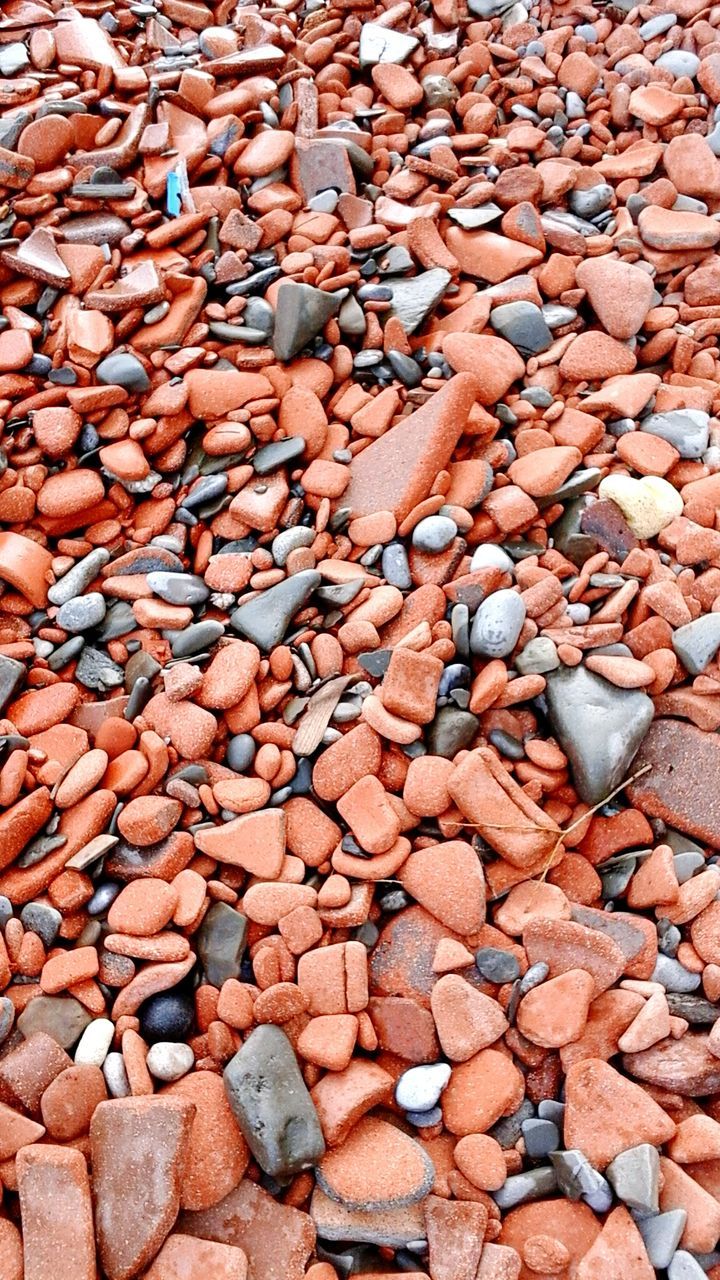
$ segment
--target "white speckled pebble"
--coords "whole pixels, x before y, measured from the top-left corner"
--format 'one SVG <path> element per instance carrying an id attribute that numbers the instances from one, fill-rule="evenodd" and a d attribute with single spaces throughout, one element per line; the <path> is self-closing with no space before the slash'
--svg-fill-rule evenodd
<path id="1" fill-rule="evenodd" d="M 194 1055 L 190 1046 L 182 1043 L 160 1041 L 151 1046 L 147 1055 L 146 1064 L 149 1071 L 156 1079 L 168 1082 L 177 1080 L 189 1072 L 194 1063 Z"/>
<path id="2" fill-rule="evenodd" d="M 76 1047 L 74 1058 L 75 1063 L 102 1067 L 105 1061 L 113 1039 L 115 1028 L 111 1020 L 99 1017 L 87 1025 Z"/>

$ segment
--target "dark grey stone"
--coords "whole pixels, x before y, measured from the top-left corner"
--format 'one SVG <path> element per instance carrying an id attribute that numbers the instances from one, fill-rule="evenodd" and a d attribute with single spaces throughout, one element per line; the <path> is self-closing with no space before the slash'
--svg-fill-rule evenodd
<path id="1" fill-rule="evenodd" d="M 278 360 L 289 361 L 311 342 L 324 327 L 328 320 L 336 314 L 345 295 L 342 291 L 328 293 L 307 284 L 285 281 L 278 288 L 273 339 L 273 350 Z"/>
<path id="2" fill-rule="evenodd" d="M 51 947 L 56 937 L 62 921 L 62 914 L 52 906 L 37 902 L 29 902 L 23 908 L 20 915 L 20 919 L 25 929 L 33 932 L 40 937 L 46 948 Z"/>
<path id="3" fill-rule="evenodd" d="M 429 754 L 451 759 L 461 750 L 470 745 L 477 733 L 479 724 L 478 718 L 469 712 L 448 705 L 439 709 L 427 730 L 427 749 Z"/>
<path id="4" fill-rule="evenodd" d="M 246 945 L 247 918 L 227 903 L 217 902 L 209 909 L 204 918 L 197 939 L 197 951 L 207 979 L 211 985 L 219 987 L 230 978 L 238 978 Z"/>
<path id="5" fill-rule="evenodd" d="M 257 475 L 264 475 L 272 472 L 300 457 L 304 451 L 306 443 L 304 437 L 300 435 L 272 442 L 258 450 L 251 460 L 252 465 Z"/>
<path id="6" fill-rule="evenodd" d="M 514 981 L 519 975 L 520 969 L 518 959 L 510 952 L 496 947 L 483 947 L 475 953 L 475 962 L 479 972 L 487 980 L 494 983 L 502 984 Z"/>
<path id="7" fill-rule="evenodd" d="M 209 619 L 191 625 L 182 631 L 174 633 L 169 633 L 172 652 L 174 658 L 185 658 L 206 651 L 224 634 L 225 629 L 222 623 Z"/>
<path id="8" fill-rule="evenodd" d="M 148 376 L 142 363 L 136 356 L 129 353 L 113 353 L 100 362 L 96 368 L 95 373 L 99 382 L 110 385 L 118 385 L 132 392 L 142 392 L 149 389 L 150 383 Z"/>
<path id="9" fill-rule="evenodd" d="M 490 315 L 490 323 L 493 329 L 514 347 L 518 352 L 527 357 L 546 351 L 552 345 L 553 337 L 540 307 L 528 301 L 520 300 L 503 304 L 493 309 Z"/>
<path id="10" fill-rule="evenodd" d="M 290 1041 L 278 1025 L 257 1026 L 226 1067 L 223 1078 L 229 1102 L 242 1133 L 255 1159 L 264 1172 L 277 1179 L 287 1180 L 300 1170 L 316 1165 L 324 1153 L 325 1145 L 316 1110 L 302 1076 Z"/>
<path id="11" fill-rule="evenodd" d="M 279 583 L 234 611 L 230 619 L 232 627 L 255 643 L 263 650 L 268 651 L 280 644 L 294 615 L 306 602 L 312 593 L 322 582 L 321 574 L 314 570 L 303 570 Z"/>

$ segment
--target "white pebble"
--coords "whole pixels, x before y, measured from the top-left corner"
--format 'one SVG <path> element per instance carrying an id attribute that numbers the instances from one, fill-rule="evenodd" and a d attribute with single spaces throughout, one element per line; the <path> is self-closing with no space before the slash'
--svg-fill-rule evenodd
<path id="1" fill-rule="evenodd" d="M 395 1095 L 396 1102 L 405 1110 L 412 1112 L 425 1112 L 435 1107 L 450 1078 L 451 1068 L 446 1062 L 411 1067 L 400 1076 L 396 1084 Z"/>
<path id="2" fill-rule="evenodd" d="M 90 1022 L 85 1029 L 77 1045 L 74 1057 L 74 1063 L 102 1067 L 106 1059 L 115 1031 L 114 1024 L 109 1019 L 99 1018 Z"/>
<path id="3" fill-rule="evenodd" d="M 156 1042 L 149 1050 L 146 1061 L 147 1068 L 154 1077 L 165 1082 L 175 1081 L 189 1072 L 194 1063 L 194 1056 L 192 1048 L 184 1043 L 168 1042 Z"/>
<path id="4" fill-rule="evenodd" d="M 472 557 L 470 568 L 472 572 L 485 567 L 496 567 L 507 572 L 512 572 L 514 563 L 508 553 L 496 544 L 480 544 L 475 550 Z"/>
<path id="5" fill-rule="evenodd" d="M 130 1096 L 131 1090 L 122 1054 L 118 1052 L 107 1053 L 102 1068 L 107 1088 L 111 1098 L 122 1098 Z"/>

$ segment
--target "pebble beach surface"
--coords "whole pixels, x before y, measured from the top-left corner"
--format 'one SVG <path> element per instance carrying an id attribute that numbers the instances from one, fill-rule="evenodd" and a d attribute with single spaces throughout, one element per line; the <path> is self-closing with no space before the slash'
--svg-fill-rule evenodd
<path id="1" fill-rule="evenodd" d="M 81 0 L 4 0 L 0 5 L 0 1280 L 526 1280 L 720 1280 L 720 6 L 689 0 L 644 5 L 510 0 Z"/>

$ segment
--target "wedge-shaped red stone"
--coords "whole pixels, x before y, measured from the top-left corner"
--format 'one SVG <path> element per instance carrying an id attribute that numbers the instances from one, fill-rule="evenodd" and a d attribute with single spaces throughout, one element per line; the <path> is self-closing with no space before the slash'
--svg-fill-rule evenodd
<path id="1" fill-rule="evenodd" d="M 16 1158 L 16 1165 L 22 1224 L 24 1251 L 24 1280 L 96 1280 L 96 1267 L 92 1207 L 86 1161 L 80 1151 L 53 1145 L 36 1145 L 21 1149 Z"/>
<path id="2" fill-rule="evenodd" d="M 180 1204 L 180 1194 L 194 1112 L 191 1102 L 171 1097 L 129 1097 L 100 1104 L 93 1116 L 90 1135 L 97 1236 L 101 1262 L 109 1280 L 131 1280 L 146 1267 L 155 1256 L 175 1222 Z"/>

